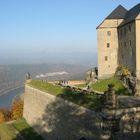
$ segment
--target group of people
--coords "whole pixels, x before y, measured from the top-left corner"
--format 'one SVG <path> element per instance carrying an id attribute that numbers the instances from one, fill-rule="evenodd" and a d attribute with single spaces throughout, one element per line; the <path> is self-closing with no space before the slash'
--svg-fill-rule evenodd
<path id="1" fill-rule="evenodd" d="M 68 80 L 60 80 L 59 83 L 61 85 L 68 85 Z"/>

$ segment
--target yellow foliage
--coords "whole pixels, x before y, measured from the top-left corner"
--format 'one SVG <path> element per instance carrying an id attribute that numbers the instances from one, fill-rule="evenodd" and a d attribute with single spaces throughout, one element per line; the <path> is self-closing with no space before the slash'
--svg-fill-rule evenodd
<path id="1" fill-rule="evenodd" d="M 117 74 L 124 76 L 126 76 L 131 75 L 130 70 L 129 72 L 128 68 L 122 66 L 118 66 L 115 73 L 115 77 Z"/>
<path id="2" fill-rule="evenodd" d="M 129 68 L 123 68 L 122 70 L 122 74 L 123 76 L 127 76 L 131 74 L 130 73 L 128 69 Z"/>

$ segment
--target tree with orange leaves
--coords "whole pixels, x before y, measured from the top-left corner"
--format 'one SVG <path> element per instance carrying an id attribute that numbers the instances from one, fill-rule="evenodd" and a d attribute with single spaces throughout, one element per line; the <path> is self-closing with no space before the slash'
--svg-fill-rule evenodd
<path id="1" fill-rule="evenodd" d="M 3 112 L 0 112 L 0 123 L 5 122 L 5 117 Z"/>
<path id="2" fill-rule="evenodd" d="M 23 100 L 19 98 L 17 99 L 16 99 L 13 101 L 11 110 L 12 112 L 12 119 L 16 119 L 14 120 L 21 118 L 23 115 Z"/>

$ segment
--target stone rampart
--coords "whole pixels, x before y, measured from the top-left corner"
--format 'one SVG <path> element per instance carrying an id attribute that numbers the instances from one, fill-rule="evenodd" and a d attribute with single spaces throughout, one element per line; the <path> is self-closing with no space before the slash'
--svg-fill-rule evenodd
<path id="1" fill-rule="evenodd" d="M 101 139 L 107 140 L 112 135 L 115 139 L 119 138 L 119 140 L 125 140 L 124 137 L 125 136 L 127 140 L 131 139 L 130 135 L 131 136 L 136 139 L 138 134 L 140 137 L 140 108 L 138 98 L 136 101 L 135 97 L 121 97 L 119 100 L 123 103 L 123 108 L 113 109 L 105 109 L 101 111 L 103 112 L 98 113 L 70 102 L 61 98 L 45 92 L 39 90 L 26 85 L 25 88 L 24 107 L 24 111 L 23 115 L 26 120 L 37 132 L 43 136 L 45 140 L 80 140 L 83 136 L 87 140 L 103 140 Z M 129 137 L 126 135 L 129 134 Z M 112 131 L 118 131 L 117 132 Z"/>
<path id="2" fill-rule="evenodd" d="M 101 132 L 100 125 L 100 120 L 98 117 L 98 113 L 95 112 L 80 106 L 56 96 L 50 94 L 36 89 L 26 85 L 25 88 L 24 109 L 24 117 L 31 126 L 39 133 L 43 136 L 45 140 L 78 140 L 83 137 L 89 140 L 97 140 L 101 139 L 99 137 Z"/>

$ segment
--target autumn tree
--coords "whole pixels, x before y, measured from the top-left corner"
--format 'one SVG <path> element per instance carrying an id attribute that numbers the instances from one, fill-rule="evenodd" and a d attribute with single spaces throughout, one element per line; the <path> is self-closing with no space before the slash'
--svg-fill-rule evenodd
<path id="1" fill-rule="evenodd" d="M 9 110 L 2 108 L 0 108 L 0 122 L 9 121 L 11 120 L 11 112 Z"/>
<path id="2" fill-rule="evenodd" d="M 0 123 L 6 122 L 5 121 L 5 117 L 3 112 L 0 112 Z"/>
<path id="3" fill-rule="evenodd" d="M 18 99 L 14 99 L 14 101 L 13 101 L 11 110 L 12 114 L 12 119 L 16 119 L 14 120 L 21 118 L 23 115 L 23 100 L 19 98 Z"/>

